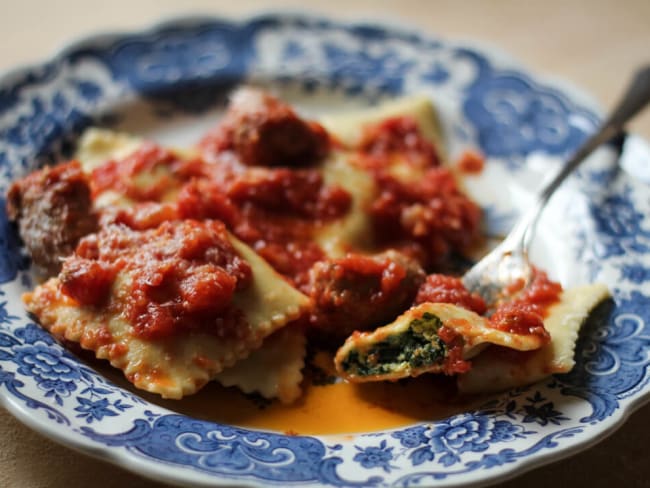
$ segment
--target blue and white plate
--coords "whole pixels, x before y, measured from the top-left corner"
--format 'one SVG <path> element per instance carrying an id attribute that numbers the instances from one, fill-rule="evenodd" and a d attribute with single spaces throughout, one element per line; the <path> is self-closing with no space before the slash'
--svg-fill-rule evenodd
<path id="1" fill-rule="evenodd" d="M 607 282 L 614 297 L 582 331 L 576 354 L 577 364 L 572 373 L 494 397 L 480 408 L 439 421 L 384 432 L 345 436 L 290 436 L 223 425 L 176 414 L 115 385 L 61 347 L 26 315 L 19 295 L 31 286 L 30 266 L 2 209 L 0 221 L 0 396 L 4 405 L 25 423 L 56 440 L 154 478 L 202 486 L 213 485 L 409 486 L 416 485 L 457 486 L 488 482 L 578 451 L 618 426 L 628 413 L 649 397 L 650 332 L 650 205 L 647 170 L 650 153 L 644 141 L 628 139 L 626 144 L 601 150 L 559 193 L 544 218 L 535 250 L 536 261 L 567 286 L 590 281 Z M 575 90 L 531 75 L 508 57 L 480 47 L 449 42 L 392 27 L 361 24 L 346 25 L 310 16 L 267 15 L 240 22 L 211 19 L 181 19 L 141 33 L 98 36 L 73 45 L 47 63 L 8 73 L 0 79 L 0 189 L 3 196 L 10 181 L 43 164 L 68 155 L 81 131 L 91 125 L 113 126 L 175 144 L 188 144 L 215 122 L 227 93 L 243 82 L 271 88 L 309 114 L 347 110 L 403 94 L 428 93 L 440 109 L 452 156 L 467 147 L 478 147 L 488 158 L 484 174 L 467 182 L 469 191 L 485 207 L 488 233 L 502 233 L 531 201 L 531 195 L 598 123 L 598 110 L 588 98 Z M 617 165 L 617 152 L 622 150 L 626 164 Z"/>

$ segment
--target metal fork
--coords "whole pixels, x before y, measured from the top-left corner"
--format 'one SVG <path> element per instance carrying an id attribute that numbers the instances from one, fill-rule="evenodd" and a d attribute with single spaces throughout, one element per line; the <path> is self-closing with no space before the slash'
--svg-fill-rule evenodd
<path id="1" fill-rule="evenodd" d="M 527 285 L 531 279 L 532 269 L 528 258 L 528 254 L 539 218 L 550 198 L 567 177 L 598 147 L 620 133 L 626 123 L 643 109 L 650 100 L 650 66 L 645 66 L 637 72 L 623 98 L 597 132 L 584 143 L 556 176 L 540 193 L 534 206 L 519 219 L 511 231 L 501 243 L 472 267 L 462 278 L 463 283 L 467 289 L 480 295 L 484 298 L 489 308 L 494 305 L 507 287 L 520 281 L 523 286 Z"/>

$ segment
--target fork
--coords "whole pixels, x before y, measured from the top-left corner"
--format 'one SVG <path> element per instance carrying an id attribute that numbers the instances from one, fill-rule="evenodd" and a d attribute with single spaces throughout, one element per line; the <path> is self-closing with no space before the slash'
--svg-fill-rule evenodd
<path id="1" fill-rule="evenodd" d="M 532 267 L 528 257 L 530 247 L 539 218 L 551 197 L 569 175 L 597 148 L 622 132 L 624 125 L 644 108 L 650 100 L 650 65 L 643 67 L 637 72 L 622 99 L 598 131 L 589 138 L 574 154 L 564 167 L 541 192 L 532 208 L 522 215 L 508 235 L 499 245 L 467 271 L 461 280 L 467 289 L 482 296 L 489 308 L 493 306 L 508 287 L 514 285 L 525 286 L 530 282 L 532 275 Z"/>

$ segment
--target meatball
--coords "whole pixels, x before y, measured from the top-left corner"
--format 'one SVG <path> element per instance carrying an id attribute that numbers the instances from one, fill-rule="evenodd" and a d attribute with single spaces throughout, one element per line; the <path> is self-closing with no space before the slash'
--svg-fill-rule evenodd
<path id="1" fill-rule="evenodd" d="M 329 137 L 324 128 L 315 122 L 302 120 L 290 106 L 265 92 L 245 87 L 235 92 L 224 120 L 201 141 L 201 147 L 208 160 L 224 151 L 233 151 L 243 164 L 257 166 L 286 166 L 291 167 L 304 166 L 317 162 L 327 155 L 329 148 Z"/>
<path id="2" fill-rule="evenodd" d="M 79 239 L 97 229 L 97 217 L 92 209 L 91 192 L 88 179 L 78 162 L 74 161 L 52 167 L 47 167 L 33 173 L 21 180 L 14 182 L 8 191 L 7 200 L 7 213 L 10 220 L 17 222 L 20 235 L 33 261 L 47 277 L 55 275 L 60 271 L 62 259 L 72 253 Z"/>
<path id="3" fill-rule="evenodd" d="M 426 276 L 417 261 L 398 252 L 391 250 L 372 256 L 350 254 L 343 258 L 315 263 L 310 271 L 308 284 L 305 291 L 313 298 L 315 307 L 310 317 L 310 325 L 336 337 L 344 337 L 356 330 L 365 330 L 388 323 L 404 310 L 410 306 Z"/>

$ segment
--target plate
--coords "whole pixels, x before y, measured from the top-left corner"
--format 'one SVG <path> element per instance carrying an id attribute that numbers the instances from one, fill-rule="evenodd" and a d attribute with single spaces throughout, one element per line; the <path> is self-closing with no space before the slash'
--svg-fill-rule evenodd
<path id="1" fill-rule="evenodd" d="M 649 395 L 650 301 L 650 203 L 647 184 L 634 171 L 647 171 L 640 162 L 649 158 L 647 143 L 633 139 L 633 152 L 621 141 L 599 151 L 562 189 L 543 218 L 533 259 L 566 285 L 599 280 L 609 284 L 614 299 L 600 307 L 583 330 L 576 351 L 577 364 L 572 373 L 486 399 L 480 407 L 438 421 L 416 424 L 390 431 L 334 436 L 287 435 L 219 424 L 182 415 L 153 404 L 110 381 L 56 343 L 26 315 L 19 295 L 33 283 L 29 265 L 3 209 L 0 213 L 0 398 L 7 409 L 29 426 L 65 444 L 155 479 L 199 486 L 227 485 L 338 486 L 459 486 L 493 482 L 585 448 L 618 426 Z M 487 233 L 501 234 L 532 201 L 532 195 L 598 123 L 598 109 L 589 98 L 575 89 L 532 75 L 507 56 L 484 46 L 447 42 L 403 28 L 372 24 L 343 24 L 311 15 L 269 14 L 239 22 L 209 18 L 179 19 L 140 33 L 97 36 L 72 45 L 49 62 L 8 73 L 0 81 L 0 188 L 3 196 L 10 181 L 36 167 L 69 155 L 80 132 L 90 125 L 110 126 L 150 136 L 167 143 L 187 144 L 216 120 L 230 89 L 247 82 L 272 89 L 309 114 L 346 110 L 409 93 L 427 93 L 440 109 L 451 155 L 476 146 L 488 157 L 484 174 L 467 180 L 468 190 L 485 208 Z M 622 151 L 627 165 L 617 165 L 617 154 Z"/>

